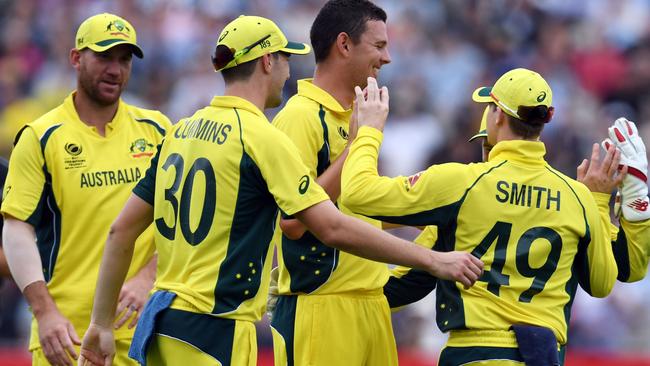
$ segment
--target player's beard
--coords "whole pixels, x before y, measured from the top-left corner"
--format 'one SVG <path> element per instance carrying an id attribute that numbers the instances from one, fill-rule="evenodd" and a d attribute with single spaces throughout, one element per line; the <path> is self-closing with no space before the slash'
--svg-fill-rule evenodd
<path id="1" fill-rule="evenodd" d="M 97 78 L 97 79 L 82 66 L 81 71 L 78 77 L 79 81 L 79 85 L 88 98 L 98 105 L 103 106 L 109 106 L 115 104 L 119 99 L 122 92 L 123 84 L 119 84 L 119 92 L 112 94 L 101 93 L 99 84 L 101 79 Z"/>

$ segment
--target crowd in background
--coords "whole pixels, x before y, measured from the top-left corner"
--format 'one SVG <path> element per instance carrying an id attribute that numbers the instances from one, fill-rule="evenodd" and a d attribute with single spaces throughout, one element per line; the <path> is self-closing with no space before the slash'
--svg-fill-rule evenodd
<path id="1" fill-rule="evenodd" d="M 514 67 L 527 67 L 540 73 L 551 84 L 556 114 L 541 136 L 547 147 L 547 161 L 574 178 L 575 168 L 590 152 L 591 144 L 605 137 L 607 128 L 618 115 L 636 121 L 647 144 L 650 140 L 650 0 L 378 0 L 388 14 L 389 51 L 393 62 L 381 68 L 379 81 L 390 89 L 390 114 L 381 155 L 381 171 L 387 175 L 410 175 L 433 163 L 479 161 L 480 146 L 466 141 L 478 128 L 481 111 L 471 100 L 471 93 L 476 87 L 493 83 L 499 75 Z M 107 11 L 123 16 L 135 26 L 145 59 L 134 59 L 132 76 L 124 99 L 133 104 L 162 111 L 174 122 L 204 105 L 223 90 L 223 79 L 213 71 L 210 59 L 218 34 L 225 24 L 240 14 L 267 16 L 277 22 L 290 39 L 308 42 L 311 23 L 325 0 L 127 0 L 112 1 L 86 0 L 0 0 L 0 155 L 9 157 L 14 136 L 22 126 L 59 104 L 75 88 L 75 73 L 68 61 L 78 24 L 91 14 Z M 590 299 L 581 292 L 574 304 L 569 335 L 571 347 L 622 352 L 650 352 L 650 279 L 636 284 L 619 285 L 607 299 Z M 434 301 L 431 297 L 395 315 L 395 332 L 400 347 L 418 347 L 435 355 L 445 340 L 434 325 Z M 28 334 L 29 314 L 14 285 L 6 280 L 0 290 L 0 346 L 24 343 Z M 313 55 L 291 57 L 291 77 L 285 87 L 285 99 L 296 92 L 296 80 L 311 76 L 314 65 Z M 270 345 L 270 333 L 266 324 L 259 327 L 261 341 Z M 411 239 L 417 233 L 412 230 L 397 232 Z M 269 118 L 278 110 L 268 110 Z"/>

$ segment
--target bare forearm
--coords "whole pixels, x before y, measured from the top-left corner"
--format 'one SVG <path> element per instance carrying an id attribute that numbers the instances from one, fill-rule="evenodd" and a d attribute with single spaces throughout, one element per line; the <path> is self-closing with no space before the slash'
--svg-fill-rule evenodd
<path id="1" fill-rule="evenodd" d="M 157 253 L 154 253 L 154 254 L 149 262 L 143 267 L 140 270 L 136 275 L 141 277 L 153 283 L 155 279 L 157 266 Z"/>
<path id="2" fill-rule="evenodd" d="M 330 202 L 325 201 L 295 215 L 325 244 L 361 257 L 382 262 L 429 270 L 431 269 L 431 251 L 404 240 L 400 239 L 380 230 L 361 220 L 341 214 Z"/>
<path id="3" fill-rule="evenodd" d="M 133 254 L 134 245 L 128 245 L 123 234 L 119 233 L 111 232 L 108 238 L 101 263 L 93 307 L 92 322 L 101 326 L 109 327 L 113 322 L 118 299 L 119 292 L 124 282 Z"/>
<path id="4" fill-rule="evenodd" d="M 131 262 L 135 245 L 135 241 L 140 235 L 153 221 L 153 207 L 133 193 L 115 222 L 111 227 L 104 251 L 94 300 L 92 322 L 100 326 L 108 327 L 112 324 L 117 306 L 119 292 L 123 284 Z M 151 262 L 145 267 L 156 265 Z"/>
<path id="5" fill-rule="evenodd" d="M 363 221 L 349 216 L 342 215 L 341 225 L 331 233 L 330 245 L 334 246 L 341 250 L 351 253 L 355 255 L 376 261 L 416 268 L 427 270 L 431 269 L 431 263 L 430 250 L 425 249 L 405 240 L 401 239 L 382 231 Z"/>
<path id="6" fill-rule="evenodd" d="M 23 291 L 23 295 L 31 308 L 34 315 L 37 319 L 42 315 L 53 309 L 56 309 L 56 305 L 48 290 L 44 281 L 36 281 L 26 286 Z"/>

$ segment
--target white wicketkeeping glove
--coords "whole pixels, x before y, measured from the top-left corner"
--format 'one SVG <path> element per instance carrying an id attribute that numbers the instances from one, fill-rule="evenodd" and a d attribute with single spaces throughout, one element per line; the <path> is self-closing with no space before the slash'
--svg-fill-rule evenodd
<path id="1" fill-rule="evenodd" d="M 266 308 L 267 315 L 270 322 L 272 319 L 273 313 L 278 301 L 279 292 L 278 291 L 278 285 L 279 269 L 278 267 L 274 267 L 271 272 L 270 280 L 270 284 L 268 296 L 267 301 L 267 310 Z"/>
<path id="2" fill-rule="evenodd" d="M 621 152 L 621 160 L 620 164 L 628 166 L 628 172 L 623 181 L 619 190 L 620 196 L 620 209 L 625 219 L 631 222 L 646 220 L 650 218 L 650 212 L 648 194 L 647 176 L 648 166 L 646 149 L 644 143 L 638 133 L 636 125 L 632 122 L 624 118 L 618 118 L 609 129 L 609 138 L 602 143 L 606 149 L 609 144 L 614 144 Z"/>

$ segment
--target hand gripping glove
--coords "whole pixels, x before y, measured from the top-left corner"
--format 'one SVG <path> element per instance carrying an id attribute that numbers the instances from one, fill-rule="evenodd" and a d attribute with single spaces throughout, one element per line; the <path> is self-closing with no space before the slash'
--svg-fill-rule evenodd
<path id="1" fill-rule="evenodd" d="M 614 144 L 621 152 L 621 165 L 628 165 L 628 173 L 625 177 L 622 183 L 619 191 L 620 195 L 620 208 L 625 219 L 631 222 L 646 220 L 650 218 L 650 212 L 648 195 L 647 174 L 647 158 L 645 145 L 638 133 L 636 125 L 632 122 L 624 118 L 618 118 L 608 130 L 609 138 L 604 141 L 603 145 Z"/>

